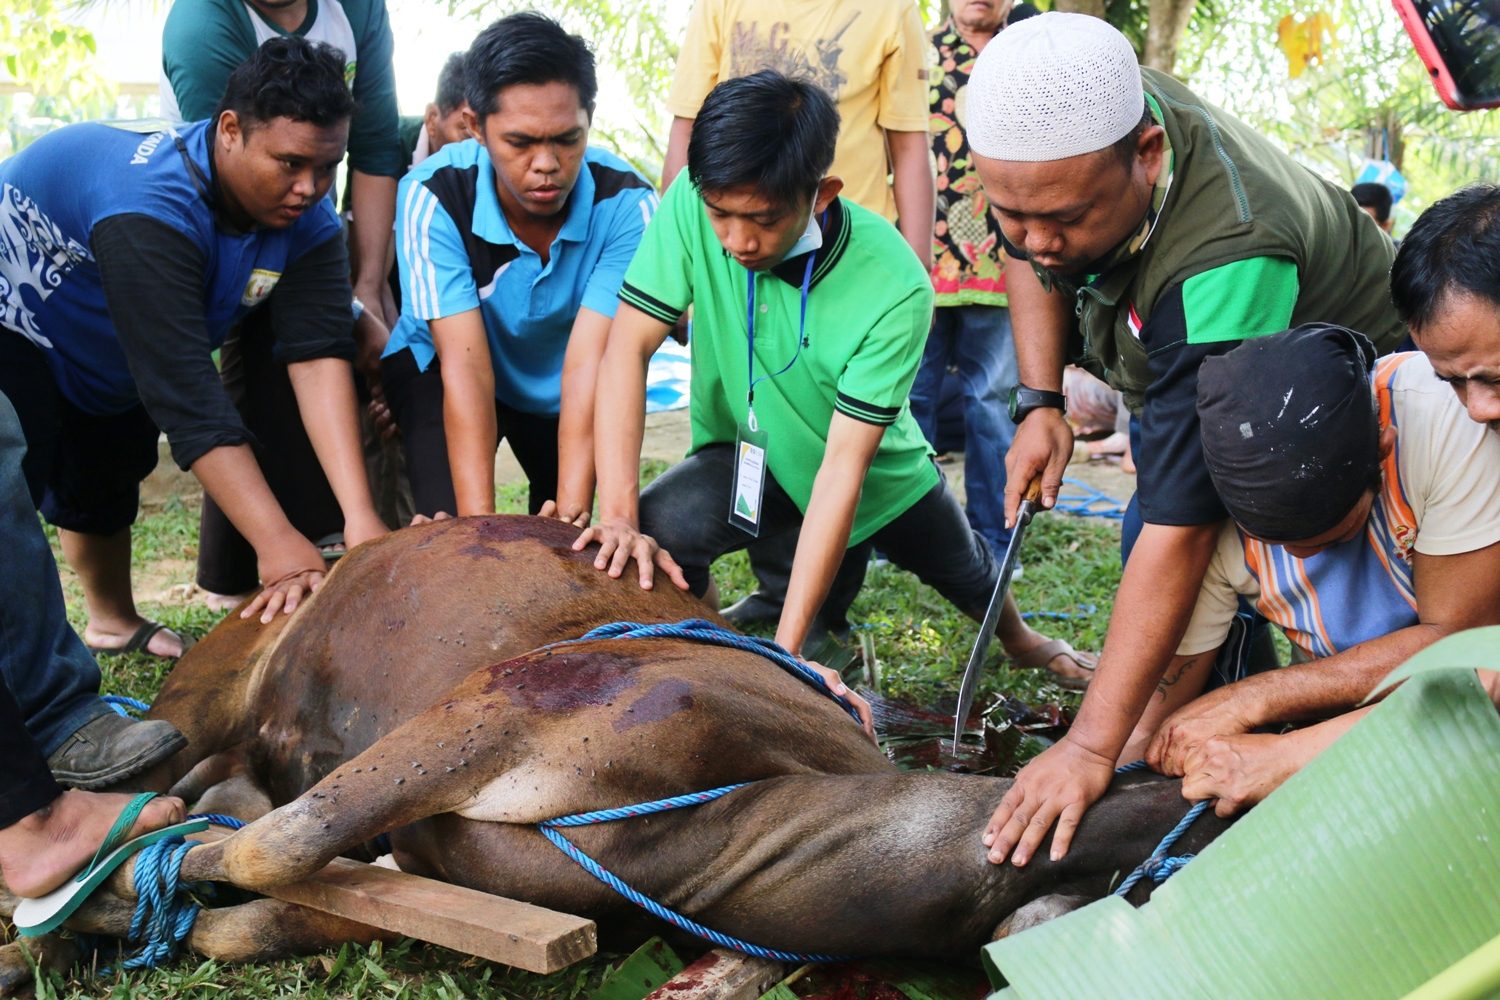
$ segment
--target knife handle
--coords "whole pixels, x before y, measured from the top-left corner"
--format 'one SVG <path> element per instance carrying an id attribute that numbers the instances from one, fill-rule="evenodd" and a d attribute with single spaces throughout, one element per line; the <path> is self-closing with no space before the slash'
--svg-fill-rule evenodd
<path id="1" fill-rule="evenodd" d="M 1040 478 L 1031 480 L 1022 494 L 1022 501 L 1031 503 L 1034 505 L 1039 504 L 1042 490 Z"/>

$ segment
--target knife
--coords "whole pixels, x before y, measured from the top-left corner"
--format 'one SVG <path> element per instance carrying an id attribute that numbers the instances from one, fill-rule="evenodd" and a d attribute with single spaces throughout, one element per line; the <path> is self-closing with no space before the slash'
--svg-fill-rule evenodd
<path id="1" fill-rule="evenodd" d="M 1015 570 L 1022 537 L 1039 504 L 1041 491 L 1040 480 L 1034 480 L 1029 484 L 1018 507 L 1016 522 L 1002 560 L 996 583 L 963 675 L 955 717 L 953 738 L 955 750 L 960 744 L 965 722 L 974 700 L 981 667 L 995 632 L 1001 607 Z"/>

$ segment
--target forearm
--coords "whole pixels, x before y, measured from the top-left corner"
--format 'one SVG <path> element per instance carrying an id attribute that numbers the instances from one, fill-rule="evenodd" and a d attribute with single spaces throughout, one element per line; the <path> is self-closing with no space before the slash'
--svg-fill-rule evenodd
<path id="1" fill-rule="evenodd" d="M 1455 630 L 1420 623 L 1368 641 L 1326 658 L 1253 676 L 1225 689 L 1236 709 L 1254 727 L 1326 717 L 1352 709 L 1369 695 L 1381 679 L 1410 657 Z"/>
<path id="2" fill-rule="evenodd" d="M 674 117 L 670 129 L 667 151 L 664 161 L 660 190 L 664 193 L 686 165 L 689 143 L 694 119 Z"/>
<path id="3" fill-rule="evenodd" d="M 267 562 L 267 554 L 277 546 L 301 540 L 302 536 L 293 527 L 271 491 L 248 445 L 214 447 L 191 464 L 191 471 L 234 526 L 253 548 L 262 564 Z"/>
<path id="4" fill-rule="evenodd" d="M 349 176 L 352 209 L 356 224 L 354 228 L 359 272 L 354 277 L 355 291 L 367 294 L 384 284 L 388 271 L 387 262 L 392 243 L 397 183 L 395 178 L 369 174 L 350 169 Z M 367 307 L 379 308 L 379 301 L 366 302 Z"/>
<path id="5" fill-rule="evenodd" d="M 797 544 L 784 605 L 775 640 L 789 650 L 800 655 L 803 642 L 827 595 L 847 550 L 851 528 L 860 496 L 864 470 L 832 468 L 826 460 L 816 478 Z"/>
<path id="6" fill-rule="evenodd" d="M 927 132 L 886 132 L 892 157 L 893 191 L 900 231 L 926 270 L 930 270 L 933 263 L 933 235 L 935 212 L 935 182 L 928 145 L 929 138 Z"/>
<path id="7" fill-rule="evenodd" d="M 494 513 L 494 468 L 498 439 L 495 408 L 494 376 L 486 354 L 483 358 L 466 356 L 443 359 L 440 369 L 443 387 L 443 417 L 449 464 L 457 509 L 454 513 L 460 516 Z"/>
<path id="8" fill-rule="evenodd" d="M 619 519 L 639 528 L 639 465 L 644 426 L 646 370 L 650 354 L 612 338 L 604 354 L 597 386 L 594 419 L 594 464 L 597 475 L 601 521 Z"/>
<path id="9" fill-rule="evenodd" d="M 1098 667 L 1068 739 L 1102 757 L 1114 761 L 1124 746 L 1166 670 L 1189 623 L 1218 534 L 1219 525 L 1169 526 L 1146 524 L 1125 568 Z"/>
<path id="10" fill-rule="evenodd" d="M 324 358 L 290 364 L 287 369 L 304 426 L 324 473 L 346 519 L 375 515 L 364 464 L 358 420 L 358 407 L 350 364 L 340 359 Z"/>
<path id="11" fill-rule="evenodd" d="M 559 471 L 555 497 L 560 511 L 582 513 L 591 511 L 595 486 L 594 465 L 594 445 L 595 393 L 598 377 L 598 364 L 589 360 L 572 367 L 565 364 L 562 380 L 562 400 L 559 424 Z"/>
<path id="12" fill-rule="evenodd" d="M 1042 285 L 1028 262 L 1005 256 L 1005 278 L 1020 381 L 1031 388 L 1062 392 L 1062 377 L 1067 358 L 1067 340 L 1070 318 L 1069 304 L 1066 295 L 1057 291 L 1048 292 Z"/>

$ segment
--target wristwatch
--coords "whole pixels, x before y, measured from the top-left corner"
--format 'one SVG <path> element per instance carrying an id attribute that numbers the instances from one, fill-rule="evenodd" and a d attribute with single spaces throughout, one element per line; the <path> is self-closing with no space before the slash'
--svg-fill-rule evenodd
<path id="1" fill-rule="evenodd" d="M 1041 408 L 1055 408 L 1065 413 L 1065 397 L 1063 393 L 1032 388 L 1018 382 L 1010 390 L 1008 401 L 1008 409 L 1011 420 L 1018 425 L 1031 411 Z"/>

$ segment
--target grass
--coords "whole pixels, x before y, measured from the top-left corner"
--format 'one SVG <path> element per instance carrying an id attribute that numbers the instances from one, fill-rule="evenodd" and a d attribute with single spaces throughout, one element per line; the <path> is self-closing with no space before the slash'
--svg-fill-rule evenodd
<path id="1" fill-rule="evenodd" d="M 548 977 L 521 972 L 432 946 L 406 941 L 393 946 L 346 946 L 335 953 L 265 964 L 226 966 L 188 956 L 158 971 L 104 977 L 48 975 L 37 983 L 42 998 L 213 998 L 217 1000 L 287 997 L 405 1000 L 454 1000 L 461 997 L 500 997 L 521 1000 L 569 1000 L 587 996 L 624 956 L 605 954 Z M 856 624 L 855 640 L 877 658 L 881 694 L 929 705 L 953 698 L 977 626 L 909 574 L 889 566 L 872 567 L 850 617 Z M 1118 576 L 1118 527 L 1106 521 L 1050 515 L 1037 517 L 1025 539 L 1023 579 L 1014 588 L 1021 608 L 1073 613 L 1072 619 L 1033 622 L 1042 632 L 1071 641 L 1080 650 L 1097 650 L 1101 645 Z M 196 551 L 199 504 L 196 497 L 175 497 L 144 510 L 134 532 L 134 571 L 138 582 L 147 577 L 161 585 L 161 567 L 171 567 L 178 577 L 164 582 L 186 583 Z M 1049 682 L 1046 672 L 1008 670 L 996 642 L 979 691 L 978 704 L 1005 695 L 1033 704 L 1051 703 L 1076 707 L 1078 696 Z M 152 701 L 171 665 L 168 661 L 134 654 L 102 659 L 103 691 Z M 141 602 L 141 613 L 199 637 L 222 617 L 198 604 Z M 745 554 L 721 559 L 714 572 L 725 605 L 745 594 L 755 585 Z M 71 623 L 80 631 L 84 625 L 81 591 L 65 567 L 64 586 Z M 501 511 L 525 511 L 525 485 L 503 486 L 496 494 Z M 648 480 L 665 468 L 658 462 L 642 470 Z M 845 676 L 857 683 L 858 668 Z M 850 661 L 848 653 L 832 663 Z"/>

